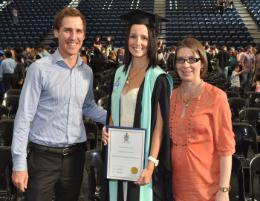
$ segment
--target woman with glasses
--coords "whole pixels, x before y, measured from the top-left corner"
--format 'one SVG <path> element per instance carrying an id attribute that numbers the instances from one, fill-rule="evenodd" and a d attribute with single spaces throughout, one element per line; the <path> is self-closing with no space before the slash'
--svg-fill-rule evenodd
<path id="1" fill-rule="evenodd" d="M 205 76 L 207 65 L 207 60 L 205 51 L 200 42 L 193 38 L 185 38 L 179 45 L 176 51 L 176 55 L 175 64 L 177 72 L 181 80 L 180 86 L 173 90 L 170 106 L 170 117 L 169 121 L 170 127 L 170 135 L 172 142 L 172 163 L 174 176 L 173 177 L 173 192 L 176 201 L 229 201 L 228 195 L 230 178 L 232 163 L 232 155 L 235 150 L 235 146 L 234 135 L 232 129 L 231 114 L 225 92 L 214 86 L 201 80 L 204 74 Z"/>

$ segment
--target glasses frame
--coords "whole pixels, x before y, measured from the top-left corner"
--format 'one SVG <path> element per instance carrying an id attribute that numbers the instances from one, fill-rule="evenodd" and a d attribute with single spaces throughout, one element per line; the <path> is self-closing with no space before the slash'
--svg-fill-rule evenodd
<path id="1" fill-rule="evenodd" d="M 195 58 L 197 57 L 182 58 L 184 57 L 177 57 L 176 59 L 176 63 L 179 64 L 184 64 L 186 62 L 190 64 L 194 64 L 200 61 L 202 59 L 199 57 Z"/>

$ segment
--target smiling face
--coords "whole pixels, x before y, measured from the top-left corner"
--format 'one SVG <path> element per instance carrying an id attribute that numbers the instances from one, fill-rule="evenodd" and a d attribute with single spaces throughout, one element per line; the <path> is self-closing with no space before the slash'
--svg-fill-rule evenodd
<path id="1" fill-rule="evenodd" d="M 146 25 L 139 24 L 135 24 L 131 26 L 130 32 L 128 40 L 128 44 L 129 52 L 131 53 L 132 57 L 139 58 L 143 58 L 148 56 L 148 30 L 146 26 Z"/>
<path id="2" fill-rule="evenodd" d="M 178 59 L 184 58 L 186 62 L 182 63 L 176 62 L 176 67 L 178 74 L 182 81 L 191 82 L 196 82 L 201 79 L 200 78 L 200 77 L 202 66 L 201 60 L 196 61 L 198 62 L 192 63 L 187 63 L 189 62 L 185 59 L 188 59 L 190 58 L 191 61 L 193 58 L 200 58 L 199 54 L 196 54 L 198 53 L 192 51 L 191 49 L 186 47 L 183 47 L 179 49 L 176 56 L 177 59 L 176 59 L 178 62 Z"/>
<path id="3" fill-rule="evenodd" d="M 85 38 L 85 34 L 83 22 L 81 18 L 79 17 L 64 17 L 62 20 L 61 25 L 59 29 L 55 29 L 54 32 L 55 37 L 58 38 L 59 48 L 60 53 L 63 58 L 71 57 L 75 56 L 76 58 Z"/>

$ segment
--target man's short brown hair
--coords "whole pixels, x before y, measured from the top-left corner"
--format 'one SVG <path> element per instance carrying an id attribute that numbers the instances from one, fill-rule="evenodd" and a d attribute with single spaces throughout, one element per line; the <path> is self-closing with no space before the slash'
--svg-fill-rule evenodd
<path id="1" fill-rule="evenodd" d="M 54 30 L 59 30 L 61 26 L 62 20 L 66 17 L 80 17 L 83 23 L 83 28 L 86 33 L 86 22 L 85 17 L 78 9 L 69 7 L 67 7 L 63 9 L 57 13 L 54 19 L 54 26 L 53 24 Z"/>

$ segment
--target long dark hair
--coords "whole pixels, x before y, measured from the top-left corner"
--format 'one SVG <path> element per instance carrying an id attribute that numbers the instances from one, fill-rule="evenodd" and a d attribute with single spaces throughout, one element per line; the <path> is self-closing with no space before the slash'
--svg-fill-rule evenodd
<path id="1" fill-rule="evenodd" d="M 147 25 L 144 25 L 147 27 L 148 33 L 148 50 L 147 55 L 148 53 L 149 63 L 148 68 L 153 67 L 155 67 L 157 64 L 157 38 L 156 31 L 152 28 Z M 130 34 L 131 28 L 133 25 L 133 24 L 128 27 L 127 34 L 125 42 L 125 46 L 124 63 L 124 72 L 127 72 L 129 65 L 131 62 L 132 56 L 129 50 L 128 43 L 129 38 Z"/>

